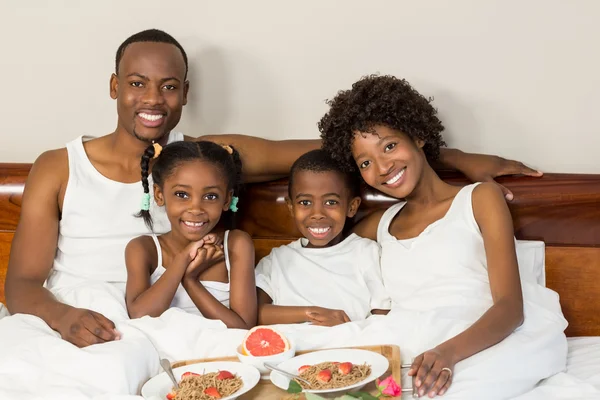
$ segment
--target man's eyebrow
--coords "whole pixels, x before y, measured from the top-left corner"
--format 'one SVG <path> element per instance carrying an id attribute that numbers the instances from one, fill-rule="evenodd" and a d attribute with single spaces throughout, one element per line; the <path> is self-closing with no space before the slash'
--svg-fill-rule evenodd
<path id="1" fill-rule="evenodd" d="M 146 76 L 136 72 L 135 72 L 128 74 L 127 77 L 137 76 L 138 77 L 145 80 L 149 80 L 150 79 Z"/>

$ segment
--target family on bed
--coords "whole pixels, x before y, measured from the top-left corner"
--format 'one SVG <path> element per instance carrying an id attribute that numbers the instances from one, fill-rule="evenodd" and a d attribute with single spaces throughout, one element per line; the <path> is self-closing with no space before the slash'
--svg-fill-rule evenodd
<path id="1" fill-rule="evenodd" d="M 115 326 L 116 320 L 157 317 L 174 307 L 223 323 L 229 328 L 248 329 L 258 324 L 308 324 L 332 327 L 368 320 L 393 329 L 403 351 L 413 348 L 414 358 L 410 372 L 421 396 L 452 395 L 454 381 L 461 381 L 460 363 L 501 345 L 502 360 L 518 358 L 527 364 L 526 340 L 514 339 L 528 323 L 537 324 L 544 312 L 539 297 L 558 302 L 552 291 L 539 287 L 526 291 L 517 262 L 512 219 L 506 203 L 513 195 L 492 181 L 495 176 L 509 174 L 541 175 L 517 162 L 443 148 L 443 126 L 432 103 L 404 80 L 391 76 L 367 76 L 336 94 L 318 125 L 322 140 L 267 140 L 243 135 L 221 135 L 192 138 L 174 131 L 188 96 L 188 63 L 185 51 L 173 37 L 159 30 L 147 30 L 131 36 L 117 50 L 115 71 L 110 80 L 110 96 L 117 101 L 118 123 L 114 133 L 90 141 L 80 137 L 61 149 L 44 152 L 33 165 L 24 192 L 20 222 L 12 246 L 6 286 L 7 307 L 13 315 L 0 320 L 0 331 L 8 329 L 17 337 L 19 324 L 10 320 L 25 317 L 41 319 L 59 337 L 83 349 L 126 338 Z M 255 267 L 252 237 L 240 230 L 224 230 L 222 220 L 245 205 L 238 197 L 240 183 L 270 180 L 289 175 L 288 209 L 303 238 L 274 250 Z M 62 294 L 84 282 L 109 282 L 121 296 L 128 315 L 104 315 L 101 303 L 94 309 L 79 308 L 76 299 Z M 359 181 L 400 201 L 396 205 L 365 217 L 348 232 L 344 224 L 360 207 Z M 565 320 L 556 317 L 551 328 L 539 325 L 540 330 L 558 332 L 558 350 L 538 361 L 540 373 L 526 383 L 531 389 L 538 380 L 560 371 L 566 357 Z M 434 169 L 439 164 L 458 169 L 476 183 L 460 188 L 440 180 Z M 496 386 L 510 383 L 511 374 L 487 382 L 490 397 Z M 437 331 L 429 342 L 416 340 L 426 330 Z M 478 370 L 501 359 L 480 357 Z M 469 384 L 461 396 L 468 398 Z M 464 373 L 466 381 L 476 375 Z"/>

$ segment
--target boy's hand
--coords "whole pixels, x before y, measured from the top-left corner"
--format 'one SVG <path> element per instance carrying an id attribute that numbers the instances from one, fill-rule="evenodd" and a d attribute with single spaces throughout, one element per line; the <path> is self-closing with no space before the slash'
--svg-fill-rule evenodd
<path id="1" fill-rule="evenodd" d="M 313 325 L 326 326 L 334 326 L 348 322 L 351 320 L 343 310 L 335 310 L 319 307 L 311 307 L 309 311 L 308 310 L 306 314 L 309 320 Z"/>
<path id="2" fill-rule="evenodd" d="M 437 395 L 443 395 L 448 389 L 452 382 L 452 377 L 455 364 L 451 355 L 439 348 L 434 348 L 420 355 L 415 358 L 408 373 L 409 376 L 414 376 L 414 385 L 417 387 L 419 398 L 427 394 L 431 399 Z"/>

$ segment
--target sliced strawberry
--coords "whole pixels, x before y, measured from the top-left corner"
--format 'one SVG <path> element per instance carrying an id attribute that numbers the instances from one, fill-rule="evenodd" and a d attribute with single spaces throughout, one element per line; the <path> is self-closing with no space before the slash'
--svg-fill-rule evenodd
<path id="1" fill-rule="evenodd" d="M 301 374 L 305 371 L 309 369 L 310 368 L 312 367 L 309 365 L 304 365 L 298 368 L 298 373 Z"/>
<path id="2" fill-rule="evenodd" d="M 175 392 L 171 392 L 166 395 L 167 400 L 174 400 L 176 398 L 176 394 Z"/>
<path id="3" fill-rule="evenodd" d="M 322 382 L 329 382 L 331 379 L 331 371 L 327 369 L 323 369 L 325 370 L 322 370 L 318 373 L 316 378 Z"/>
<path id="4" fill-rule="evenodd" d="M 184 373 L 183 373 L 181 377 L 184 378 L 190 376 L 199 376 L 201 375 L 193 372 L 186 372 Z"/>
<path id="5" fill-rule="evenodd" d="M 204 390 L 204 394 L 205 394 L 214 398 L 219 399 L 221 398 L 221 396 L 217 389 L 214 387 L 210 387 Z"/>
<path id="6" fill-rule="evenodd" d="M 352 363 L 348 362 L 344 362 L 338 365 L 338 370 L 340 374 L 345 375 L 349 374 L 351 371 L 353 366 Z"/>
<path id="7" fill-rule="evenodd" d="M 217 380 L 222 380 L 233 379 L 234 377 L 234 376 L 231 372 L 224 370 L 222 372 L 221 370 L 217 376 Z"/>

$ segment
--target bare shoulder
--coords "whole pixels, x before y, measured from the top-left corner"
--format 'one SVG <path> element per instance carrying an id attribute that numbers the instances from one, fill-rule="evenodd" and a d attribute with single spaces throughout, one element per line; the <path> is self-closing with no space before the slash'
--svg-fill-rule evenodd
<path id="1" fill-rule="evenodd" d="M 473 212 L 476 220 L 478 221 L 492 217 L 498 217 L 505 214 L 510 218 L 510 212 L 504 196 L 500 188 L 495 184 L 486 182 L 478 185 L 473 191 L 472 200 Z"/>
<path id="2" fill-rule="evenodd" d="M 64 192 L 69 176 L 68 157 L 66 149 L 62 149 L 50 150 L 43 153 L 36 159 L 28 175 L 23 194 L 23 204 L 22 209 L 25 213 L 29 212 L 30 199 L 38 208 L 42 202 L 48 207 L 56 208 L 58 212 L 59 197 L 59 193 Z M 48 208 L 44 208 L 44 212 L 50 211 Z"/>
<path id="3" fill-rule="evenodd" d="M 229 231 L 228 242 L 228 254 L 233 265 L 236 265 L 236 269 L 242 266 L 253 269 L 255 268 L 255 251 L 253 242 L 251 236 L 246 232 L 237 229 Z"/>
<path id="4" fill-rule="evenodd" d="M 352 232 L 356 234 L 361 237 L 373 240 L 377 240 L 377 229 L 380 221 L 383 215 L 387 211 L 384 209 L 375 211 L 370 214 L 362 219 L 353 227 Z"/>
<path id="5" fill-rule="evenodd" d="M 473 191 L 473 206 L 479 205 L 485 207 L 486 203 L 492 202 L 494 203 L 499 201 L 504 204 L 506 203 L 505 199 L 501 190 L 497 184 L 489 182 L 484 182 L 476 186 Z"/>
<path id="6" fill-rule="evenodd" d="M 68 180 L 68 154 L 66 148 L 61 148 L 59 149 L 49 150 L 41 154 L 35 161 L 32 166 L 29 176 L 34 176 L 36 177 L 41 176 L 52 180 L 53 181 L 64 181 Z"/>
<path id="7" fill-rule="evenodd" d="M 125 253 L 127 259 L 133 257 L 136 261 L 135 265 L 146 265 L 150 264 L 156 266 L 158 259 L 157 249 L 151 236 L 140 236 L 131 240 L 126 246 Z M 133 263 L 127 262 L 127 266 L 129 269 L 132 264 Z"/>
<path id="8" fill-rule="evenodd" d="M 228 239 L 228 245 L 233 248 L 240 246 L 246 250 L 249 248 L 253 250 L 254 246 L 251 236 L 247 232 L 237 229 L 229 231 Z"/>

